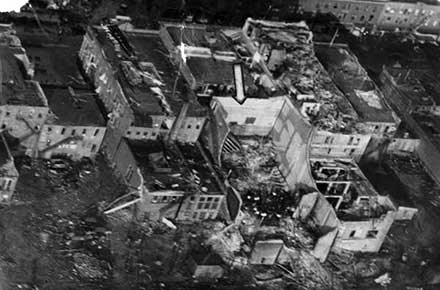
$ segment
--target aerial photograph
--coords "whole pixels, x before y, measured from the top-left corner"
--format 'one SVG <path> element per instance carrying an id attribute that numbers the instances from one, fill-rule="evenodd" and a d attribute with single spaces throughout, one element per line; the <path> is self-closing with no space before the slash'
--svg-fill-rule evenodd
<path id="1" fill-rule="evenodd" d="M 440 290 L 440 0 L 0 0 L 0 290 Z"/>

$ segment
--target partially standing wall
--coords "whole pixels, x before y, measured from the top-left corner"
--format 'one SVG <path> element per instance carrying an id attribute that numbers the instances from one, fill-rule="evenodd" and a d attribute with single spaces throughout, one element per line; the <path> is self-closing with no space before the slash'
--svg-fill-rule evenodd
<path id="1" fill-rule="evenodd" d="M 309 150 L 313 128 L 311 124 L 304 120 L 299 111 L 295 108 L 290 99 L 286 98 L 279 115 L 270 134 L 273 140 L 278 157 L 280 171 L 286 179 L 287 184 L 291 190 L 295 190 L 302 186 L 315 188 L 315 184 L 311 175 L 309 159 Z"/>

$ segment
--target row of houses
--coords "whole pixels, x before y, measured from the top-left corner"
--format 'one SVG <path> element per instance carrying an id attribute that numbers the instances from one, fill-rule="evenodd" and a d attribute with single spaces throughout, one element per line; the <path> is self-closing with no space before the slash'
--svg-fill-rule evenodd
<path id="1" fill-rule="evenodd" d="M 23 90 L 24 97 L 20 100 L 16 78 L 3 73 L 2 86 L 4 91 L 12 90 L 12 101 L 5 100 L 5 131 L 19 140 L 28 155 L 47 158 L 56 155 L 65 155 L 75 159 L 94 156 L 102 151 L 117 174 L 132 190 L 130 199 L 116 208 L 135 204 L 152 219 L 167 218 L 182 221 L 195 221 L 220 217 L 233 222 L 239 215 L 241 197 L 215 169 L 221 165 L 222 152 L 240 149 L 239 136 L 264 136 L 272 138 L 279 170 L 290 190 L 313 189 L 315 198 L 304 197 L 303 203 L 316 210 L 316 215 L 308 214 L 322 229 L 316 252 L 323 260 L 332 247 L 361 251 L 377 251 L 393 220 L 404 214 L 386 197 L 380 196 L 362 174 L 356 164 L 371 140 L 392 137 L 400 121 L 347 47 L 315 49 L 311 32 L 305 23 L 281 23 L 248 19 L 242 28 L 218 27 L 164 23 L 159 31 L 134 30 L 127 26 L 125 31 L 117 25 L 90 27 L 84 37 L 78 54 L 82 71 L 93 87 L 93 91 L 67 85 L 50 86 L 47 82 L 43 87 L 29 75 L 23 82 L 23 87 L 33 87 L 36 93 Z M 343 82 L 344 78 L 352 79 L 349 86 Z M 39 55 L 33 55 L 36 64 Z M 331 222 L 326 217 L 336 217 Z"/>
<path id="2" fill-rule="evenodd" d="M 207 117 L 206 110 L 197 104 L 168 59 L 157 32 L 152 31 L 123 32 L 115 26 L 90 28 L 78 47 L 79 51 L 66 51 L 66 45 L 54 43 L 47 44 L 29 41 L 24 49 L 12 25 L 2 25 L 1 63 L 2 69 L 1 129 L 6 138 L 2 137 L 2 145 L 4 158 L 2 176 L 2 202 L 10 202 L 18 177 L 13 161 L 12 154 L 25 154 L 34 158 L 67 157 L 76 160 L 83 158 L 94 158 L 100 151 L 104 154 L 118 176 L 139 198 L 138 206 L 152 218 L 168 217 L 179 220 L 199 220 L 216 218 L 220 212 L 229 219 L 229 212 L 226 204 L 226 190 L 217 186 L 218 181 L 213 178 L 204 164 L 206 160 L 188 161 L 200 155 L 183 156 L 178 148 L 168 148 L 165 143 L 179 142 L 183 144 L 196 142 L 205 124 Z M 164 161 L 173 153 L 173 161 L 162 168 L 157 168 L 154 156 L 161 153 Z M 150 144 L 154 144 L 148 154 L 141 155 Z M 6 139 L 12 144 L 19 144 L 9 150 Z M 73 69 L 67 70 L 62 66 L 68 66 L 75 62 Z M 81 66 L 77 67 L 75 61 L 79 55 Z M 187 162 L 196 163 L 195 167 Z"/>
<path id="3" fill-rule="evenodd" d="M 341 0 L 327 0 L 323 1 L 315 0 L 303 0 L 299 2 L 299 6 L 302 11 L 312 13 L 332 13 L 343 25 L 362 27 L 378 31 L 398 31 L 402 32 L 409 31 L 415 31 L 426 34 L 434 34 L 438 35 L 440 31 L 440 24 L 439 19 L 440 7 L 437 3 L 418 1 L 373 1 Z"/>

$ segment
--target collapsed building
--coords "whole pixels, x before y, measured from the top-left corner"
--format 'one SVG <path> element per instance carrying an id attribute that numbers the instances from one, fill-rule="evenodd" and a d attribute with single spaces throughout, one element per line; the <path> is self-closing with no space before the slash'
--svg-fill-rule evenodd
<path id="1" fill-rule="evenodd" d="M 307 208 L 311 211 L 303 217 L 309 217 L 312 210 L 318 217 L 319 238 L 315 248 L 315 255 L 324 261 L 331 249 L 340 249 L 371 252 L 378 251 L 391 225 L 398 214 L 398 210 L 388 197 L 379 195 L 365 177 L 355 163 L 363 154 L 371 138 L 386 138 L 393 135 L 400 121 L 390 109 L 380 91 L 347 47 L 319 47 L 315 56 L 312 33 L 305 23 L 282 23 L 248 19 L 242 29 L 193 25 L 189 26 L 166 23 L 162 25 L 161 36 L 170 52 L 200 99 L 210 98 L 215 119 L 222 127 L 226 125 L 230 130 L 222 129 L 219 139 L 222 144 L 220 149 L 211 153 L 223 156 L 217 159 L 232 168 L 237 167 L 238 173 L 232 173 L 230 181 L 242 195 L 244 209 L 262 218 L 288 214 L 282 209 L 271 208 L 265 201 L 278 200 L 277 195 L 286 196 L 301 188 L 307 190 L 316 189 L 315 193 L 303 196 L 297 212 Z M 256 142 L 262 148 L 268 148 L 275 156 L 271 165 L 276 167 L 278 173 L 272 174 L 273 167 L 267 167 L 265 153 L 252 159 L 252 142 Z M 269 190 L 248 190 L 254 185 L 262 189 L 266 178 L 271 186 Z M 287 191 L 276 192 L 272 186 L 284 183 Z M 219 78 L 209 78 L 209 72 L 218 70 Z M 257 181 L 249 181 L 249 171 L 259 177 Z M 263 158 L 264 164 L 253 166 L 249 164 Z M 270 180 L 274 175 L 281 176 L 281 182 Z M 265 138 L 271 139 L 271 145 L 260 143 Z M 221 59 L 223 68 L 219 68 L 216 61 Z M 254 135 L 263 137 L 252 141 Z M 293 200 L 285 203 L 295 204 Z"/>
<path id="2" fill-rule="evenodd" d="M 311 167 L 316 186 L 327 202 L 321 202 L 327 206 L 328 210 L 332 209 L 335 211 L 338 222 L 332 222 L 338 225 L 331 230 L 335 231 L 333 247 L 348 250 L 353 250 L 369 252 L 377 252 L 380 248 L 395 218 L 396 219 L 403 219 L 400 215 L 404 214 L 393 203 L 389 197 L 378 194 L 372 185 L 359 168 L 356 163 L 349 159 L 344 160 L 340 160 L 316 158 L 311 158 Z M 299 210 L 304 207 L 309 210 L 314 207 L 315 200 L 311 199 L 307 205 L 302 201 Z M 329 225 L 329 220 L 317 220 L 319 227 L 327 226 L 327 232 L 331 227 L 331 222 Z M 322 216 L 321 212 L 317 214 Z"/>
<path id="3" fill-rule="evenodd" d="M 140 169 L 148 193 L 144 197 L 140 206 L 150 219 L 166 218 L 178 221 L 197 221 L 221 217 L 229 219 L 223 185 L 216 179 L 198 150 L 197 146 L 182 144 L 166 148 L 156 142 L 149 142 L 129 141 Z"/>
<path id="4" fill-rule="evenodd" d="M 117 173 L 133 190 L 126 203 L 116 206 L 118 209 L 136 203 L 143 213 L 153 219 L 166 218 L 182 221 L 192 221 L 217 218 L 219 211 L 223 210 L 221 216 L 227 220 L 233 219 L 237 216 L 240 205 L 240 199 L 232 189 L 227 187 L 212 167 L 208 165 L 207 157 L 198 151 L 190 157 L 182 156 L 179 149 L 173 156 L 180 162 L 163 163 L 164 168 L 158 168 L 155 163 L 162 164 L 169 152 L 177 148 L 172 144 L 176 142 L 183 146 L 195 146 L 205 125 L 208 111 L 197 102 L 193 93 L 182 80 L 180 73 L 176 74 L 166 50 L 157 31 L 139 30 L 122 30 L 116 25 L 89 28 L 84 38 L 79 55 L 84 71 L 94 83 L 99 98 L 102 102 L 108 115 L 108 120 L 102 149 Z M 145 156 L 140 156 L 149 142 L 160 144 L 166 151 L 153 151 Z M 182 150 L 184 154 L 191 152 L 195 147 Z M 135 148 L 133 144 L 144 144 Z"/>

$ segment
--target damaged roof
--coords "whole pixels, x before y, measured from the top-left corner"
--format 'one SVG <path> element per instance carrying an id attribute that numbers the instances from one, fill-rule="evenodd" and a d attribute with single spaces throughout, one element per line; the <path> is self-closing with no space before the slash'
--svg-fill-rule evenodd
<path id="1" fill-rule="evenodd" d="M 318 189 L 335 209 L 338 216 L 341 220 L 362 220 L 380 217 L 389 210 L 394 210 L 394 206 L 388 197 L 379 194 L 354 161 L 347 159 L 336 160 L 331 158 L 315 158 L 311 160 L 311 166 L 312 174 Z"/>
<path id="2" fill-rule="evenodd" d="M 203 108 L 196 103 L 191 101 L 189 95 L 190 91 L 186 89 L 185 85 L 170 62 L 169 57 L 161 42 L 159 35 L 155 33 L 143 32 L 124 32 L 115 26 L 110 26 L 106 27 L 95 27 L 96 37 L 103 47 L 105 55 L 115 69 L 115 73 L 127 98 L 133 110 L 135 117 L 134 126 L 145 126 L 146 115 L 177 115 L 185 102 L 191 102 L 188 112 L 189 116 L 203 116 L 207 113 Z"/>
<path id="3" fill-rule="evenodd" d="M 290 23 L 263 21 L 248 19 L 245 25 L 243 38 L 237 42 L 235 47 L 237 51 L 247 50 L 249 55 L 241 57 L 255 68 L 258 63 L 259 70 L 255 71 L 260 77 L 260 84 L 273 93 L 282 93 L 290 95 L 295 106 L 301 108 L 306 103 L 311 102 L 319 104 L 318 113 L 306 114 L 312 124 L 328 131 L 352 131 L 359 117 L 351 104 L 333 83 L 330 77 L 315 55 L 314 47 L 312 39 L 313 35 L 308 26 L 304 22 Z M 264 78 L 272 78 L 273 82 L 264 82 Z"/>
<path id="4" fill-rule="evenodd" d="M 385 101 L 381 92 L 373 81 L 369 77 L 367 73 L 358 61 L 356 57 L 348 48 L 332 47 L 325 45 L 317 45 L 315 50 L 317 56 L 331 76 L 335 83 L 348 99 L 360 117 L 360 121 L 379 122 L 394 122 L 392 110 Z"/>
<path id="5" fill-rule="evenodd" d="M 149 190 L 178 190 L 192 193 L 199 191 L 208 194 L 223 194 L 209 168 L 198 150 L 198 148 L 192 145 L 179 145 L 180 148 L 165 147 L 160 141 L 139 141 L 129 140 L 129 144 L 140 168 L 144 176 L 145 181 Z"/>

